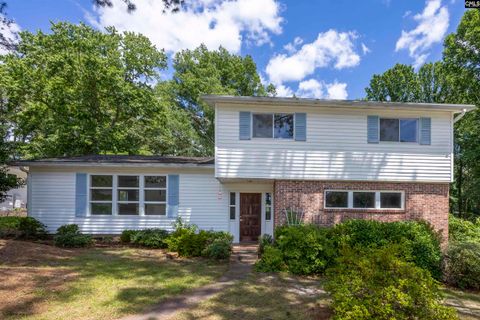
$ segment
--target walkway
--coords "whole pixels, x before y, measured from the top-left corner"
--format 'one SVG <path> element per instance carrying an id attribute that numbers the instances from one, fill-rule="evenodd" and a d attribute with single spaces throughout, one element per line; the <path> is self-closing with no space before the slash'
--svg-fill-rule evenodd
<path id="1" fill-rule="evenodd" d="M 198 288 L 179 296 L 167 300 L 152 307 L 146 313 L 127 316 L 120 320 L 141 320 L 168 319 L 179 313 L 194 307 L 200 303 L 211 298 L 218 293 L 226 289 L 234 284 L 239 280 L 245 279 L 252 269 L 252 267 L 257 258 L 257 245 L 238 245 L 233 247 L 233 252 L 230 261 L 229 269 L 217 282 Z"/>

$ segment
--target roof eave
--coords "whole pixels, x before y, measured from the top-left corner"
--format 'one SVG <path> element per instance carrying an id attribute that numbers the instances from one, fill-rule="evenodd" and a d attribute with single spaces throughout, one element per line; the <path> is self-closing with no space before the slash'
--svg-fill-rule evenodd
<path id="1" fill-rule="evenodd" d="M 185 163 L 181 164 L 177 163 L 168 163 L 138 162 L 92 162 L 84 161 L 86 162 L 70 161 L 72 162 L 64 161 L 51 161 L 47 162 L 37 161 L 18 161 L 9 163 L 10 166 L 29 167 L 110 167 L 122 167 L 120 168 L 129 167 L 156 168 L 209 168 L 213 169 L 215 167 L 214 164 L 203 164 Z"/>

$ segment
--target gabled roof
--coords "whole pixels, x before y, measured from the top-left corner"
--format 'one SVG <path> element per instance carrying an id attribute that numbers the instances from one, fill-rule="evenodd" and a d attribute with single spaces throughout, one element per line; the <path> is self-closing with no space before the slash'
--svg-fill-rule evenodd
<path id="1" fill-rule="evenodd" d="M 396 102 L 384 102 L 360 100 L 333 100 L 321 99 L 299 98 L 271 97 L 237 96 L 213 95 L 205 95 L 200 98 L 212 107 L 218 104 L 242 104 L 246 105 L 251 104 L 287 106 L 327 107 L 338 108 L 348 108 L 377 109 L 394 109 L 417 110 L 436 110 L 456 112 L 470 111 L 476 109 L 475 105 L 457 104 L 424 103 Z"/>
<path id="2" fill-rule="evenodd" d="M 22 160 L 14 162 L 10 165 L 21 166 L 50 166 L 54 165 L 69 166 L 101 165 L 110 166 L 120 165 L 151 166 L 185 167 L 213 167 L 214 163 L 214 157 L 185 157 L 163 156 L 158 156 L 154 155 L 150 156 L 136 155 L 89 155 L 85 156 L 49 158 L 30 160 Z"/>

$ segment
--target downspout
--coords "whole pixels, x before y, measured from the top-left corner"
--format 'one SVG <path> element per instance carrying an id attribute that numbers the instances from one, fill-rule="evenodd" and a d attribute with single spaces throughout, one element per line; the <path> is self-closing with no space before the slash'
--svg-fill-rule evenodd
<path id="1" fill-rule="evenodd" d="M 453 121 L 454 124 L 460 120 L 460 119 L 464 117 L 467 111 L 466 109 L 463 109 L 460 114 L 455 117 Z"/>

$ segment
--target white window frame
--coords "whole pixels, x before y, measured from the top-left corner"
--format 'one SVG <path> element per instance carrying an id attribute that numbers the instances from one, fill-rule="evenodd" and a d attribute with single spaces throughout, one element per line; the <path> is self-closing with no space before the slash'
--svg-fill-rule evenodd
<path id="1" fill-rule="evenodd" d="M 116 182 L 115 187 L 116 185 L 115 191 L 117 199 L 116 204 L 116 211 L 118 216 L 140 216 L 140 201 L 141 183 L 141 179 L 142 179 L 140 175 L 132 174 L 117 174 L 115 178 Z M 138 192 L 138 200 L 136 201 L 123 201 L 119 200 L 119 196 L 118 194 L 120 190 L 137 190 Z M 120 187 L 119 184 L 119 177 L 122 176 L 131 176 L 138 177 L 139 181 L 138 182 L 138 187 Z M 137 204 L 138 206 L 138 214 L 119 214 L 119 205 L 121 204 Z"/>
<path id="2" fill-rule="evenodd" d="M 420 119 L 418 118 L 407 118 L 387 117 L 379 117 L 378 124 L 378 138 L 380 143 L 395 143 L 395 144 L 399 143 L 403 143 L 418 144 L 419 142 L 419 125 Z M 381 121 L 382 119 L 387 120 L 398 120 L 399 122 L 398 134 L 399 140 L 397 141 L 382 141 L 381 138 Z M 417 124 L 416 134 L 415 141 L 401 141 L 401 127 L 400 122 L 403 120 L 415 120 Z"/>
<path id="3" fill-rule="evenodd" d="M 251 129 L 250 136 L 254 139 L 270 139 L 288 141 L 295 141 L 296 136 L 295 119 L 295 113 L 285 112 L 276 112 L 272 113 L 268 112 L 257 112 L 253 113 L 252 111 L 252 115 L 250 121 L 250 125 Z M 290 115 L 290 113 L 293 117 L 293 136 L 290 138 L 275 138 L 275 115 L 279 115 L 280 114 L 285 114 Z M 272 136 L 271 138 L 261 137 L 255 137 L 253 134 L 254 129 L 253 126 L 253 119 L 255 115 L 271 115 L 272 117 Z"/>
<path id="4" fill-rule="evenodd" d="M 87 200 L 88 198 L 87 215 L 89 217 L 99 217 L 97 218 L 113 217 L 132 218 L 136 217 L 159 218 L 167 218 L 168 206 L 168 174 L 143 174 L 121 173 L 105 173 L 89 173 L 87 181 L 88 183 L 88 193 Z M 145 202 L 145 190 L 156 190 L 157 188 L 146 188 L 144 186 L 145 176 L 162 176 L 166 178 L 166 188 L 165 215 L 145 215 L 145 204 L 158 203 L 149 201 Z M 136 190 L 137 188 L 122 187 L 118 188 L 118 176 L 139 176 L 139 199 L 138 203 L 139 207 L 139 215 L 118 215 L 118 203 L 134 203 L 134 201 L 118 201 L 118 190 L 120 189 L 125 190 L 129 189 Z M 112 176 L 112 201 L 91 201 L 92 194 L 91 189 L 111 189 L 107 187 L 91 187 L 91 176 Z M 93 215 L 91 212 L 91 203 L 112 203 L 112 213 L 109 215 Z M 163 204 L 165 202 L 158 202 L 159 204 Z M 164 188 L 158 188 L 159 189 L 159 190 Z"/>
<path id="5" fill-rule="evenodd" d="M 228 195 L 229 195 L 228 204 L 228 213 L 229 221 L 235 221 L 237 217 L 237 192 L 229 192 Z M 231 208 L 234 208 L 235 212 L 235 217 L 233 220 L 231 217 Z M 235 200 L 235 204 L 232 205 L 231 202 L 232 195 L 233 193 L 233 197 Z"/>
<path id="6" fill-rule="evenodd" d="M 328 210 L 332 209 L 333 210 L 360 210 L 369 211 L 373 210 L 382 211 L 401 211 L 405 210 L 405 192 L 398 190 L 349 190 L 333 189 L 324 190 L 324 194 L 323 205 L 324 209 Z M 353 192 L 359 193 L 363 192 L 368 193 L 375 193 L 375 208 L 357 208 L 353 206 Z M 326 207 L 326 192 L 348 192 L 348 207 Z M 381 208 L 380 195 L 382 193 L 401 193 L 401 208 Z"/>
<path id="7" fill-rule="evenodd" d="M 271 192 L 265 192 L 265 198 L 264 202 L 265 210 L 265 221 L 272 221 L 273 219 L 273 196 Z M 270 219 L 267 219 L 267 214 L 266 216 L 267 210 L 267 208 L 270 208 Z M 270 194 L 270 204 L 267 204 L 267 194 Z"/>

